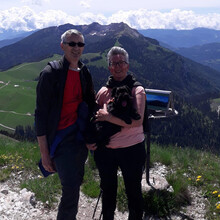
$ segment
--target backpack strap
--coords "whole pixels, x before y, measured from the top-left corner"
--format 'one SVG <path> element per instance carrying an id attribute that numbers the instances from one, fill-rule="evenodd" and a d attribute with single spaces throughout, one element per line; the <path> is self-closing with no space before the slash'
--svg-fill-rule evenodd
<path id="1" fill-rule="evenodd" d="M 57 70 L 60 69 L 60 65 L 58 61 L 55 60 L 53 61 L 48 62 L 48 66 L 49 64 L 53 69 Z"/>
<path id="2" fill-rule="evenodd" d="M 145 108 L 143 122 L 143 127 L 144 133 L 146 133 L 150 131 L 148 115 L 147 102 L 147 101 L 146 99 Z M 140 82 L 136 81 L 135 81 L 133 85 L 133 87 L 137 87 L 140 86 L 144 87 L 143 86 Z"/>

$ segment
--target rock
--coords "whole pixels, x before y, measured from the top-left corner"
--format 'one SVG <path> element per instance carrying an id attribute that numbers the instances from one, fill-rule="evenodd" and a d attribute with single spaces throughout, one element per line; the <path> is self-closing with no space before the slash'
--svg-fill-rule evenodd
<path id="1" fill-rule="evenodd" d="M 30 200 L 29 201 L 32 206 L 35 207 L 37 203 L 36 199 L 34 195 L 31 195 Z"/>
<path id="2" fill-rule="evenodd" d="M 1 193 L 5 195 L 7 195 L 8 194 L 8 190 L 2 190 Z"/>
<path id="3" fill-rule="evenodd" d="M 19 182 L 21 176 L 14 175 L 14 178 L 3 183 L 0 183 L 0 220 L 5 220 L 56 220 L 57 210 L 58 204 L 55 204 L 55 208 L 49 209 L 44 207 L 46 206 L 41 202 L 36 200 L 34 193 L 31 192 L 26 189 L 22 189 L 18 188 Z M 172 216 L 168 219 L 178 220 L 189 219 L 201 220 L 205 220 L 206 206 L 207 201 L 198 190 L 194 187 L 190 187 L 189 190 L 191 194 L 192 198 L 192 204 L 181 211 L 180 216 Z M 165 177 L 168 171 L 166 166 L 156 163 L 153 168 L 150 169 L 150 182 L 153 187 L 157 189 L 164 189 L 172 191 L 172 187 L 168 184 Z M 79 209 L 77 217 L 77 220 L 91 220 L 93 215 L 94 210 L 97 203 L 97 199 L 93 199 L 86 196 L 81 192 L 79 204 Z M 116 210 L 115 215 L 115 220 L 126 220 L 128 217 L 128 212 L 122 213 Z M 146 182 L 146 177 L 144 173 L 142 182 L 143 190 L 149 190 L 150 188 Z M 101 211 L 101 202 L 100 200 L 95 214 L 95 218 L 99 219 Z M 154 216 L 146 216 L 144 220 L 156 220 L 160 218 Z"/>

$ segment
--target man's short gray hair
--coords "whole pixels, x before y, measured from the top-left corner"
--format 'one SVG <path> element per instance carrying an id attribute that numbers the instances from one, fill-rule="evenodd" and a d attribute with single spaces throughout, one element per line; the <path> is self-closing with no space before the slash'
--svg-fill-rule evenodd
<path id="1" fill-rule="evenodd" d="M 68 38 L 73 35 L 76 35 L 81 37 L 83 41 L 84 44 L 84 38 L 83 34 L 79 31 L 75 29 L 70 29 L 68 30 L 61 35 L 61 43 L 67 42 L 67 38 Z"/>
<path id="2" fill-rule="evenodd" d="M 117 54 L 122 55 L 125 57 L 125 60 L 128 64 L 129 62 L 129 56 L 127 52 L 124 48 L 116 46 L 115 46 L 111 48 L 107 55 L 107 59 L 108 65 L 110 65 L 111 59 L 113 55 L 119 55 Z"/>

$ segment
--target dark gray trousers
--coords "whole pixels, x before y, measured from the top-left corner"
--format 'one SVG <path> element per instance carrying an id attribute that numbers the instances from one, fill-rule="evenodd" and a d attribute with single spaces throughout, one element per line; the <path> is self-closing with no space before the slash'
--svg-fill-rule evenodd
<path id="1" fill-rule="evenodd" d="M 58 147 L 55 153 L 54 162 L 61 182 L 62 188 L 62 195 L 59 206 L 58 211 L 57 220 L 76 220 L 76 214 L 77 216 L 79 198 L 80 190 L 80 186 L 82 182 L 84 173 L 84 165 L 87 158 L 88 152 L 85 143 L 76 141 L 71 138 L 66 138 Z"/>
<path id="2" fill-rule="evenodd" d="M 129 215 L 128 220 L 142 220 L 143 212 L 143 202 L 141 184 L 142 176 L 145 164 L 146 155 L 145 146 L 145 142 L 143 142 L 126 148 L 114 149 L 102 148 L 104 149 L 98 149 L 94 152 L 94 156 L 99 172 L 101 178 L 102 200 L 102 204 L 103 220 L 113 220 L 116 207 L 117 187 L 118 184 L 117 179 L 117 172 L 119 167 L 121 169 L 126 191 L 128 202 Z"/>

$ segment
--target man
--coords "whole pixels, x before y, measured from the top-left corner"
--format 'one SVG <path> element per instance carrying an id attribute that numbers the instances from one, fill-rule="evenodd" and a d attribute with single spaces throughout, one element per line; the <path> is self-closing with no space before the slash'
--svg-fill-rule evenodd
<path id="1" fill-rule="evenodd" d="M 37 97 L 35 114 L 35 118 L 37 138 L 40 149 L 42 164 L 43 168 L 49 172 L 56 172 L 57 170 L 62 186 L 62 195 L 58 210 L 57 220 L 75 220 L 77 213 L 80 187 L 84 173 L 84 166 L 88 152 L 83 137 L 83 127 L 87 118 L 87 113 L 91 111 L 95 104 L 95 95 L 91 76 L 87 68 L 80 60 L 84 47 L 84 36 L 78 30 L 72 29 L 65 32 L 61 37 L 61 45 L 64 55 L 61 60 L 53 62 L 45 67 L 41 73 L 37 87 Z"/>

